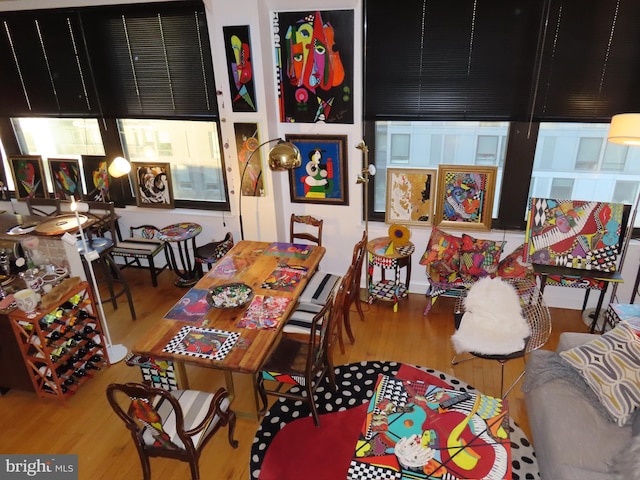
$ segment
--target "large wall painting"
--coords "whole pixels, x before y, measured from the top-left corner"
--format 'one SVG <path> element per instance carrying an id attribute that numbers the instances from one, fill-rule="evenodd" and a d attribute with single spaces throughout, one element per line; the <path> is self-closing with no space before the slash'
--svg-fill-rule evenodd
<path id="1" fill-rule="evenodd" d="M 525 238 L 525 247 L 528 261 L 534 264 L 559 266 L 571 268 L 615 272 L 621 234 L 624 205 L 620 204 L 591 201 L 531 198 L 529 208 Z"/>
<path id="2" fill-rule="evenodd" d="M 227 59 L 227 64 L 232 96 L 232 107 L 234 112 L 256 112 L 257 110 L 251 58 L 251 52 L 250 33 L 249 26 L 233 26 L 229 27 L 223 27 L 224 40 Z"/>
<path id="3" fill-rule="evenodd" d="M 280 121 L 290 123 L 339 123 L 346 124 L 354 122 L 353 103 L 353 48 L 354 12 L 350 10 L 334 10 L 330 11 L 276 12 L 273 17 L 273 25 L 276 56 L 276 67 L 280 114 Z"/>

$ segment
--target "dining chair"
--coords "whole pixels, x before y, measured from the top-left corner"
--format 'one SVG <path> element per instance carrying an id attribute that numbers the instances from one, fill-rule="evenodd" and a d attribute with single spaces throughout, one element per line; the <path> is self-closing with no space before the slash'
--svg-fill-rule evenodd
<path id="1" fill-rule="evenodd" d="M 326 377 L 332 387 L 336 389 L 334 368 L 332 363 L 331 354 L 335 336 L 334 326 L 346 300 L 347 288 L 346 282 L 342 282 L 336 293 L 335 297 L 326 302 L 312 320 L 310 334 L 302 339 L 285 335 L 281 336 L 280 340 L 262 366 L 256 377 L 256 390 L 260 396 L 263 406 L 259 411 L 259 415 L 264 415 L 267 408 L 267 395 L 271 395 L 299 400 L 309 403 L 314 422 L 316 426 L 320 425 L 319 417 L 314 397 L 316 390 Z M 297 391 L 283 390 L 286 385 L 299 387 Z M 270 389 L 265 386 L 266 381 L 276 382 L 276 386 Z"/>
<path id="2" fill-rule="evenodd" d="M 123 269 L 134 265 L 141 268 L 148 268 L 150 272 L 152 284 L 155 288 L 158 284 L 156 277 L 170 265 L 166 243 L 156 238 L 159 229 L 152 225 L 142 225 L 138 226 L 130 226 L 130 237 L 117 242 L 111 251 L 112 257 L 119 257 L 124 259 L 124 264 L 119 268 Z M 163 252 L 166 260 L 163 266 L 156 267 L 154 257 Z M 146 267 L 141 262 L 142 258 L 147 261 Z"/>
<path id="3" fill-rule="evenodd" d="M 113 383 L 107 386 L 106 395 L 110 405 L 129 430 L 141 462 L 144 480 L 151 480 L 150 457 L 162 457 L 175 459 L 189 463 L 192 480 L 200 480 L 199 459 L 205 446 L 221 426 L 228 426 L 228 442 L 234 449 L 238 447 L 238 442 L 234 438 L 236 415 L 230 408 L 229 393 L 222 387 L 215 394 L 193 390 L 176 390 L 170 391 L 149 386 L 139 383 L 131 383 L 121 384 Z"/>
<path id="4" fill-rule="evenodd" d="M 28 197 L 26 200 L 28 211 L 30 216 L 49 217 L 55 216 L 59 214 L 59 203 L 58 199 L 52 199 L 34 198 Z"/>
<path id="5" fill-rule="evenodd" d="M 314 243 L 321 247 L 322 243 L 322 238 L 323 220 L 307 215 L 298 215 L 292 214 L 290 220 L 290 243 L 296 243 L 300 240 L 307 242 Z"/>
<path id="6" fill-rule="evenodd" d="M 366 256 L 366 247 L 368 239 L 367 231 L 365 230 L 360 241 L 355 244 L 352 255 L 352 264 L 354 267 L 354 272 L 352 281 L 349 287 L 345 309 L 345 327 L 351 339 L 353 335 L 351 332 L 350 319 L 349 317 L 351 305 L 355 303 L 357 311 L 360 317 L 361 321 L 364 321 L 364 312 L 363 312 L 360 300 L 360 288 L 363 264 Z M 352 343 L 355 341 L 352 338 Z"/>
<path id="7" fill-rule="evenodd" d="M 194 256 L 199 274 L 201 277 L 203 274 L 202 265 L 206 264 L 209 271 L 214 264 L 218 262 L 234 245 L 234 240 L 231 232 L 227 232 L 223 240 L 217 241 L 213 241 L 202 246 L 196 248 Z"/>

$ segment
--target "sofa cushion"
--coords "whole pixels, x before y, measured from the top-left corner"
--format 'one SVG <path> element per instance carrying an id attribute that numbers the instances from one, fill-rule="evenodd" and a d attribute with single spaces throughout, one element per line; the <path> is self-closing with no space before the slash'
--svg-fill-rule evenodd
<path id="1" fill-rule="evenodd" d="M 500 258 L 503 248 L 504 242 L 478 239 L 463 233 L 460 251 L 460 272 L 462 276 L 472 280 L 488 276 L 494 276 L 497 271 Z"/>
<path id="2" fill-rule="evenodd" d="M 497 268 L 497 276 L 504 278 L 523 278 L 532 277 L 534 274 L 532 265 L 524 259 L 524 244 L 521 244 L 512 252 L 501 260 L 500 261 Z"/>
<path id="3" fill-rule="evenodd" d="M 433 272 L 439 274 L 444 277 L 448 277 L 453 273 L 457 273 L 459 269 L 460 259 L 460 248 L 462 239 L 453 235 L 448 234 L 436 227 L 433 227 L 428 243 L 427 248 L 420 261 L 420 264 L 425 265 Z"/>
<path id="4" fill-rule="evenodd" d="M 631 418 L 635 410 L 640 404 L 640 342 L 629 327 L 623 322 L 612 330 L 584 344 L 560 353 L 560 356 L 564 359 L 578 371 L 593 390 L 619 426 L 625 425 Z"/>

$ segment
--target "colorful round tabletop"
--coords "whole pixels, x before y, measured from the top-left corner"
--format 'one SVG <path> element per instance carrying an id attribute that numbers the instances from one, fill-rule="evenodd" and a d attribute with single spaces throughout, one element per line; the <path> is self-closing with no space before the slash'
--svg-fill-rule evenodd
<path id="1" fill-rule="evenodd" d="M 201 225 L 194 223 L 184 222 L 186 223 L 178 223 L 167 226 L 161 229 L 157 234 L 157 238 L 163 241 L 176 242 L 187 240 L 200 234 L 202 230 Z"/>

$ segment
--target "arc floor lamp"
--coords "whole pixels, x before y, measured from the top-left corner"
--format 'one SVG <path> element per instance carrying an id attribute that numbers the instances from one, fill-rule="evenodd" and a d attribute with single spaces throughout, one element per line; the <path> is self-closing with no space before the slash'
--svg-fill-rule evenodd
<path id="1" fill-rule="evenodd" d="M 301 166 L 301 157 L 299 149 L 293 144 L 285 141 L 280 138 L 275 138 L 266 141 L 259 145 L 256 149 L 252 151 L 244 166 L 241 177 L 238 199 L 238 205 L 241 239 L 244 240 L 244 233 L 242 211 L 242 185 L 244 181 L 245 175 L 253 157 L 263 146 L 273 142 L 278 142 L 269 152 L 268 156 L 269 162 L 269 167 L 273 170 L 290 170 Z"/>

